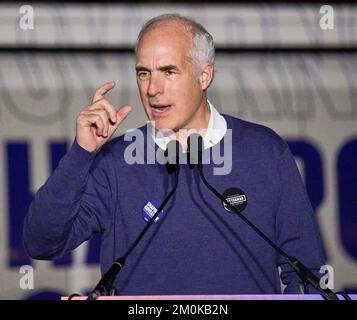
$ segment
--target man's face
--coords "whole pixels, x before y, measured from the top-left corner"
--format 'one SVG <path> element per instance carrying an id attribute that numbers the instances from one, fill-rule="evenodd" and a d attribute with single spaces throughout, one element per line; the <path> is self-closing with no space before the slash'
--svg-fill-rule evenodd
<path id="1" fill-rule="evenodd" d="M 136 69 L 137 77 L 137 82 L 141 99 L 147 114 L 150 120 L 155 121 L 155 126 L 157 130 L 163 130 L 168 129 L 176 131 L 182 128 L 201 130 L 206 125 L 208 121 L 206 113 L 206 100 L 203 89 L 195 71 L 195 66 L 191 56 L 191 48 L 192 42 L 190 34 L 179 25 L 173 24 L 155 27 L 145 33 L 140 42 L 137 51 Z"/>

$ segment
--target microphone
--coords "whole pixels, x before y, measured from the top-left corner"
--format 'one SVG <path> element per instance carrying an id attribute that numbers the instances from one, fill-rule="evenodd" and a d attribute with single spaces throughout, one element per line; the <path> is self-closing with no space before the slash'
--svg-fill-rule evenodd
<path id="1" fill-rule="evenodd" d="M 197 159 L 197 167 L 201 179 L 205 185 L 217 198 L 221 200 L 225 207 L 230 211 L 236 214 L 273 248 L 277 252 L 286 259 L 286 260 L 303 282 L 305 284 L 309 284 L 322 294 L 321 295 L 327 300 L 339 300 L 336 294 L 331 290 L 327 288 L 325 289 L 321 288 L 320 283 L 320 279 L 316 276 L 301 262 L 297 258 L 290 256 L 282 249 L 278 246 L 242 213 L 247 203 L 247 198 L 243 191 L 238 189 L 238 197 L 234 197 L 232 204 L 228 201 L 229 197 L 221 195 L 206 179 L 203 170 L 202 158 L 203 148 L 203 137 L 197 134 L 193 134 L 188 137 L 187 143 L 190 153 L 196 153 L 196 157 L 192 157 Z M 190 144 L 193 140 L 195 143 Z M 237 201 L 238 203 L 233 203 Z"/>
<path id="2" fill-rule="evenodd" d="M 194 134 L 189 135 L 187 139 L 187 157 L 189 166 L 192 170 L 195 166 L 196 165 L 201 164 L 202 166 L 202 154 L 204 149 L 202 136 L 196 133 L 192 133 Z"/>
<path id="3" fill-rule="evenodd" d="M 175 180 L 174 187 L 166 197 L 156 212 L 151 218 L 138 236 L 130 246 L 127 250 L 124 255 L 118 258 L 100 280 L 93 291 L 88 295 L 87 300 L 95 300 L 99 297 L 103 295 L 115 295 L 115 289 L 112 285 L 117 275 L 121 270 L 124 266 L 127 257 L 131 253 L 141 240 L 163 209 L 176 191 L 178 185 L 179 171 L 179 158 L 182 151 L 182 148 L 178 140 L 171 140 L 168 144 L 165 154 L 168 158 L 168 162 L 171 166 L 171 170 L 175 173 Z"/>
<path id="4" fill-rule="evenodd" d="M 167 147 L 164 153 L 164 155 L 167 160 L 166 164 L 165 165 L 168 172 L 168 173 L 172 173 L 179 169 L 178 168 L 178 167 L 181 162 L 180 161 L 180 160 L 183 155 L 183 149 L 181 143 L 177 140 L 171 140 L 167 145 Z"/>

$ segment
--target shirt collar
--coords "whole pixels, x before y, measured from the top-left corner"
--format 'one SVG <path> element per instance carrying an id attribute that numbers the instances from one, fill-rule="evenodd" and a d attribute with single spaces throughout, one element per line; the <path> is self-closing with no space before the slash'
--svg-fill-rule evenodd
<path id="1" fill-rule="evenodd" d="M 227 124 L 225 119 L 217 110 L 209 100 L 207 100 L 210 112 L 210 117 L 206 133 L 203 138 L 204 144 L 204 148 L 207 149 L 215 145 L 220 142 L 220 141 L 224 136 L 227 130 Z M 148 121 L 147 126 L 150 134 L 155 142 L 162 150 L 166 150 L 168 144 L 170 140 L 168 136 L 163 133 L 156 130 L 155 129 L 151 121 Z"/>

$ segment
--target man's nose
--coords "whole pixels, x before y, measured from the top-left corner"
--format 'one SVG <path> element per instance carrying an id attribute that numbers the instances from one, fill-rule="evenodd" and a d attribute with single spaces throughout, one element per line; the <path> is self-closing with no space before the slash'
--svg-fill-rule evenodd
<path id="1" fill-rule="evenodd" d="M 153 97 L 159 94 L 162 94 L 163 92 L 164 85 L 162 80 L 159 75 L 156 75 L 152 74 L 152 75 L 150 78 L 148 89 L 148 96 Z"/>

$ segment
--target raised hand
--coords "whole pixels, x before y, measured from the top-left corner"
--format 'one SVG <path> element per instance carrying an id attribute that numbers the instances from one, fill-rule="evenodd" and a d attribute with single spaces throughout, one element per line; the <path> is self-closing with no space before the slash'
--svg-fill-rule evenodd
<path id="1" fill-rule="evenodd" d="M 132 108 L 130 105 L 124 105 L 120 107 L 118 111 L 115 108 L 105 97 L 106 93 L 113 89 L 115 85 L 114 81 L 105 84 L 96 91 L 91 105 L 84 108 L 80 113 L 77 119 L 76 126 L 76 138 L 77 142 L 81 147 L 90 152 L 98 151 L 111 137 L 120 124 L 126 117 L 131 112 Z"/>

